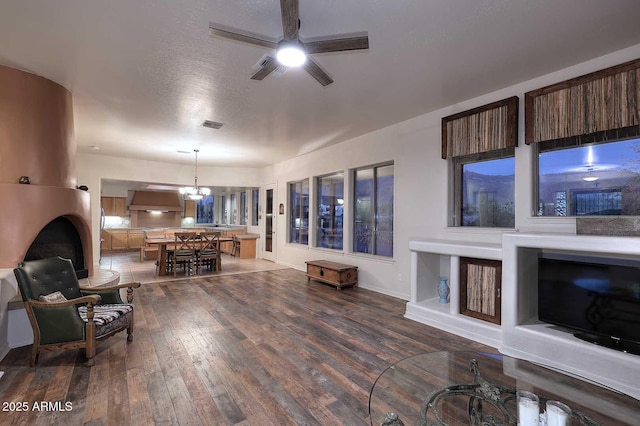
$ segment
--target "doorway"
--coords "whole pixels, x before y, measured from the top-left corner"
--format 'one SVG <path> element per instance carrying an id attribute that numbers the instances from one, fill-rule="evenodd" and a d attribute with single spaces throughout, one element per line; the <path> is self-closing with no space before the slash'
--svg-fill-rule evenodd
<path id="1" fill-rule="evenodd" d="M 265 210 L 264 233 L 264 242 L 263 259 L 275 262 L 276 260 L 276 251 L 275 253 L 276 246 L 275 242 L 276 234 L 276 229 L 275 210 L 274 206 L 276 197 L 275 194 L 275 184 L 265 185 L 264 201 Z"/>

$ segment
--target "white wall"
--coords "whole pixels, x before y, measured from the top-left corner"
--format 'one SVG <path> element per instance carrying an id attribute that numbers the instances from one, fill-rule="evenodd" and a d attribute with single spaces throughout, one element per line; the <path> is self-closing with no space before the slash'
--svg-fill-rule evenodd
<path id="1" fill-rule="evenodd" d="M 575 220 L 570 218 L 547 218 L 531 217 L 532 205 L 532 148 L 524 144 L 524 93 L 528 91 L 605 68 L 640 57 L 640 44 L 559 71 L 446 107 L 441 109 L 333 146 L 261 169 L 249 169 L 199 168 L 201 185 L 258 186 L 276 183 L 275 209 L 281 203 L 287 205 L 287 183 L 320 175 L 393 160 L 395 167 L 394 246 L 395 257 L 390 259 L 312 248 L 286 243 L 286 215 L 277 215 L 276 262 L 302 270 L 306 267 L 304 261 L 319 258 L 353 264 L 359 267 L 360 286 L 409 300 L 410 294 L 410 264 L 409 241 L 436 238 L 454 240 L 500 243 L 502 234 L 514 230 L 492 229 L 447 228 L 448 163 L 440 157 L 441 121 L 443 117 L 515 95 L 520 98 L 519 146 L 516 150 L 516 230 L 528 231 L 563 232 L 575 233 Z M 78 154 L 78 183 L 88 185 L 92 196 L 92 205 L 99 205 L 99 185 L 102 178 L 133 180 L 165 183 L 190 184 L 192 179 L 192 167 L 85 154 Z M 92 218 L 94 233 L 94 252 L 98 253 L 96 233 L 99 220 L 99 210 L 94 209 Z M 345 218 L 349 218 L 350 211 L 345 207 Z M 346 174 L 345 191 L 350 182 Z"/>
<path id="2" fill-rule="evenodd" d="M 410 300 L 410 255 L 408 244 L 410 240 L 439 239 L 500 243 L 503 232 L 513 232 L 513 229 L 465 228 L 447 228 L 448 180 L 448 162 L 441 159 L 441 121 L 443 117 L 516 95 L 520 98 L 519 129 L 519 145 L 516 151 L 516 229 L 522 231 L 566 232 L 575 233 L 575 219 L 531 217 L 532 207 L 532 148 L 524 144 L 524 93 L 542 87 L 635 59 L 640 58 L 640 44 L 630 48 L 444 108 L 330 147 L 277 164 L 265 171 L 264 182 L 277 182 L 277 196 L 276 207 L 280 203 L 287 205 L 287 182 L 391 160 L 395 162 L 394 250 L 395 254 L 392 261 L 356 254 L 336 253 L 332 250 L 314 249 L 286 243 L 286 215 L 278 216 L 277 251 L 277 262 L 304 270 L 304 261 L 319 258 L 358 265 L 360 286 Z M 345 218 L 350 217 L 346 211 Z"/>

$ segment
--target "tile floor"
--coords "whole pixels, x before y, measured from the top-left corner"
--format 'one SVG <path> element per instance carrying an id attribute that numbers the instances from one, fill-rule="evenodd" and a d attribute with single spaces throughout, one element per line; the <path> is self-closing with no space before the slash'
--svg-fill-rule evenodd
<path id="1" fill-rule="evenodd" d="M 114 270 L 120 274 L 120 283 L 135 281 L 143 283 L 184 279 L 198 277 L 198 275 L 188 276 L 179 269 L 176 278 L 172 274 L 165 276 L 156 276 L 156 271 L 155 260 L 146 260 L 140 264 L 139 251 L 130 251 L 128 252 L 104 252 L 100 264 L 100 269 Z M 279 265 L 273 262 L 260 259 L 242 259 L 223 254 L 222 259 L 222 269 L 219 275 L 226 275 L 270 270 L 287 269 L 287 267 Z M 219 273 L 213 273 L 215 276 Z"/>

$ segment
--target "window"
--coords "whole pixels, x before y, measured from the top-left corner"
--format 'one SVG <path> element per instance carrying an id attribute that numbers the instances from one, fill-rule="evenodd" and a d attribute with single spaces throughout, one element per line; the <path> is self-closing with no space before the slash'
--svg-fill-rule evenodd
<path id="1" fill-rule="evenodd" d="M 240 207 L 239 211 L 240 217 L 240 225 L 246 225 L 246 211 L 247 213 L 246 206 L 246 192 L 241 192 L 240 195 Z"/>
<path id="2" fill-rule="evenodd" d="M 359 169 L 354 171 L 354 223 L 353 248 L 356 252 L 393 257 L 393 203 L 394 181 L 394 164 Z"/>
<path id="3" fill-rule="evenodd" d="M 196 222 L 199 223 L 214 224 L 214 196 L 206 196 L 201 199 L 196 201 Z"/>
<path id="4" fill-rule="evenodd" d="M 588 216 L 611 215 L 640 215 L 640 138 L 561 148 L 555 147 L 553 142 L 543 142 L 536 144 L 538 148 L 538 191 L 536 216 Z"/>
<path id="5" fill-rule="evenodd" d="M 638 124 L 638 106 L 640 102 L 640 93 L 637 75 L 640 70 L 640 59 L 625 63 L 528 92 L 525 96 L 525 143 L 535 144 L 538 175 L 532 215 L 543 216 L 575 216 L 638 215 L 640 211 L 640 130 Z"/>
<path id="6" fill-rule="evenodd" d="M 343 249 L 343 226 L 344 182 L 344 174 L 341 172 L 332 175 L 317 178 L 317 206 L 318 210 L 316 234 L 317 247 L 336 249 Z"/>
<path id="7" fill-rule="evenodd" d="M 252 226 L 257 226 L 258 224 L 259 196 L 259 189 L 253 189 L 252 192 L 252 211 L 251 222 Z"/>
<path id="8" fill-rule="evenodd" d="M 519 98 L 514 96 L 446 117 L 442 119 L 442 159 L 449 158 L 452 166 L 450 177 L 449 226 L 508 227 L 515 227 L 514 195 L 515 185 L 515 166 L 514 155 L 517 144 Z"/>
<path id="9" fill-rule="evenodd" d="M 454 172 L 454 212 L 451 216 L 450 226 L 507 227 L 515 227 L 514 195 L 515 191 L 515 160 L 513 156 L 513 148 L 508 148 L 500 151 L 494 151 L 480 155 L 453 158 Z"/>
<path id="10" fill-rule="evenodd" d="M 290 219 L 289 238 L 289 242 L 307 245 L 308 241 L 309 200 L 309 179 L 289 184 Z"/>

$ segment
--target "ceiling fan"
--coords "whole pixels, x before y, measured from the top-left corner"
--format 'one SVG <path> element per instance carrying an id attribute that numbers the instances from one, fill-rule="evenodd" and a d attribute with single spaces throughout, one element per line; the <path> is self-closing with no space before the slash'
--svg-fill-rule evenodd
<path id="1" fill-rule="evenodd" d="M 210 34 L 252 44 L 275 49 L 275 57 L 268 55 L 260 62 L 258 71 L 250 77 L 255 80 L 262 80 L 282 65 L 290 67 L 295 66 L 301 66 L 324 87 L 334 82 L 331 76 L 320 67 L 309 55 L 317 53 L 321 53 L 368 49 L 369 45 L 368 36 L 366 32 L 354 34 L 341 34 L 303 42 L 299 37 L 299 30 L 300 26 L 298 0 L 280 0 L 283 30 L 284 36 L 279 42 L 268 37 L 240 30 L 214 23 L 210 23 Z"/>

